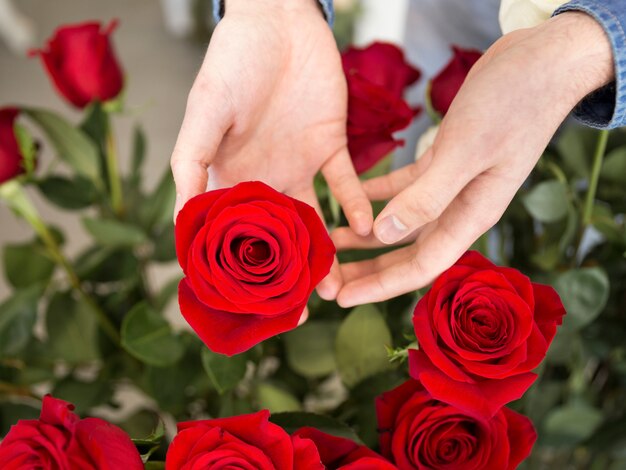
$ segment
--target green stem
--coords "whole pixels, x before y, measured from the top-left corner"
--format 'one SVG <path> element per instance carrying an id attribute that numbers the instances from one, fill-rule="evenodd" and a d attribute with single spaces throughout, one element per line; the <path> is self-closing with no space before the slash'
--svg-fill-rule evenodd
<path id="1" fill-rule="evenodd" d="M 100 325 L 104 331 L 115 344 L 120 344 L 120 337 L 116 328 L 105 313 L 90 295 L 86 292 L 73 268 L 62 252 L 57 242 L 47 226 L 43 221 L 34 205 L 33 205 L 21 186 L 17 181 L 11 181 L 0 186 L 0 195 L 14 211 L 29 223 L 41 239 L 46 247 L 53 260 L 63 269 L 70 284 L 90 306 L 95 314 Z"/>
<path id="2" fill-rule="evenodd" d="M 109 182 L 111 202 L 112 208 L 115 214 L 119 216 L 122 215 L 123 211 L 122 185 L 119 170 L 117 150 L 113 131 L 111 123 L 107 115 L 106 148 L 106 159 L 107 171 Z"/>
<path id="3" fill-rule="evenodd" d="M 589 187 L 587 192 L 583 210 L 583 217 L 582 221 L 583 227 L 590 225 L 593 212 L 593 208 L 601 170 L 607 146 L 609 134 L 609 130 L 602 130 L 599 135 L 594 156 L 592 170 L 589 183 Z"/>

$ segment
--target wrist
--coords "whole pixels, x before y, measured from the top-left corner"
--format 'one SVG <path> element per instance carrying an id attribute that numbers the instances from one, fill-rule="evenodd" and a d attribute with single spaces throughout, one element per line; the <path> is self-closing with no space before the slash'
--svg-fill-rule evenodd
<path id="1" fill-rule="evenodd" d="M 291 0 L 287 1 L 283 0 L 222 0 L 222 5 L 225 9 L 224 14 L 229 13 L 234 13 L 256 11 L 261 11 L 269 13 L 273 15 L 279 14 L 313 14 L 325 16 L 318 0 Z"/>
<path id="2" fill-rule="evenodd" d="M 600 23 L 588 14 L 582 12 L 570 11 L 556 16 L 538 27 L 541 40 L 553 43 L 555 54 L 553 58 L 559 66 L 564 83 L 568 83 L 578 100 L 614 80 L 615 69 L 613 58 L 613 53 L 610 40 Z"/>

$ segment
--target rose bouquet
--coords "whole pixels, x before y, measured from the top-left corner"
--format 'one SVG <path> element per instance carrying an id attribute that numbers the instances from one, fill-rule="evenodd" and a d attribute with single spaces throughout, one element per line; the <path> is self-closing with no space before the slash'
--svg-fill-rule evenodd
<path id="1" fill-rule="evenodd" d="M 173 225 L 171 218 L 175 195 L 169 169 L 154 190 L 146 190 L 142 178 L 147 142 L 137 125 L 128 169 L 121 169 L 112 121 L 125 112 L 123 95 L 124 75 L 112 43 L 113 29 L 94 22 L 60 28 L 44 49 L 36 52 L 61 97 L 84 114 L 77 124 L 44 109 L 9 106 L 0 108 L 0 200 L 16 214 L 2 223 L 27 223 L 33 228 L 33 239 L 3 247 L 4 273 L 14 292 L 0 304 L 0 460 L 1 468 L 169 469 L 203 468 L 312 469 L 447 469 L 582 468 L 618 468 L 624 461 L 622 450 L 625 407 L 623 341 L 626 330 L 623 305 L 626 298 L 625 157 L 623 135 L 567 128 L 551 146 L 501 221 L 428 288 L 383 303 L 346 309 L 320 299 L 313 290 L 329 270 L 336 251 L 326 229 L 347 224 L 321 177 L 316 184 L 326 224 L 311 207 L 256 181 L 204 193 L 188 202 Z M 350 95 L 347 128 L 353 163 L 364 178 L 387 170 L 390 153 L 401 144 L 394 132 L 406 128 L 421 111 L 403 98 L 405 90 L 421 77 L 397 47 L 379 43 L 363 49 L 348 48 L 342 58 Z M 443 116 L 480 52 L 454 47 L 452 61 L 431 81 L 426 109 L 436 121 Z M 76 256 L 66 255 L 63 230 L 44 219 L 30 199 L 36 191 L 50 204 L 77 214 L 92 243 Z M 152 266 L 179 261 L 180 276 L 157 286 L 148 274 Z M 189 327 L 173 326 L 166 311 L 173 306 Z M 358 251 L 338 253 L 341 261 L 361 259 L 368 254 Z"/>

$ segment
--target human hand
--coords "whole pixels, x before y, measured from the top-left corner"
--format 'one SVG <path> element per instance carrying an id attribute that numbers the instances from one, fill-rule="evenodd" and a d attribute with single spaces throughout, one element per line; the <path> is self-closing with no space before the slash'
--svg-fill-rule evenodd
<path id="1" fill-rule="evenodd" d="M 279 0 L 227 0 L 225 16 L 215 29 L 202 67 L 189 95 L 186 112 L 171 162 L 177 193 L 175 216 L 188 199 L 207 190 L 232 186 L 241 181 L 260 180 L 276 189 L 310 204 L 321 213 L 313 185 L 313 178 L 320 168 L 355 233 L 366 235 L 371 231 L 373 220 L 371 207 L 355 172 L 348 153 L 346 133 L 347 91 L 339 53 L 331 32 L 315 0 L 301 0 L 286 2 Z M 336 261 L 330 274 L 318 287 L 321 297 L 334 299 L 343 281 Z"/>
<path id="2" fill-rule="evenodd" d="M 417 162 L 390 174 L 367 181 L 363 186 L 372 200 L 392 199 L 375 221 L 373 235 L 360 237 L 348 228 L 337 229 L 332 236 L 338 249 L 379 247 L 386 244 L 413 243 L 374 259 L 341 265 L 344 285 L 337 298 L 339 305 L 346 307 L 385 300 L 425 286 L 456 261 L 473 242 L 496 223 L 536 163 L 558 127 L 576 104 L 587 94 L 609 82 L 614 74 L 610 43 L 601 27 L 593 18 L 582 13 L 564 13 L 532 29 L 520 30 L 505 36 L 491 47 L 472 69 L 442 123 L 433 147 Z"/>

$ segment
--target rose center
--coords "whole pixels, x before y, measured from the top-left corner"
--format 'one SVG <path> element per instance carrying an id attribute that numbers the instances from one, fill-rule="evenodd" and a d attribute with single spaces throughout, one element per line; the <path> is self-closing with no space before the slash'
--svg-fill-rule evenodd
<path id="1" fill-rule="evenodd" d="M 460 346 L 468 350 L 486 352 L 499 350 L 507 344 L 509 333 L 505 318 L 505 312 L 500 311 L 497 306 L 492 303 L 490 299 L 484 297 L 471 299 L 456 305 L 451 318 L 451 329 L 455 342 Z"/>
<path id="2" fill-rule="evenodd" d="M 460 419 L 452 419 L 434 424 L 432 428 L 422 438 L 422 448 L 418 450 L 418 454 L 416 462 L 421 462 L 425 467 L 432 468 L 453 468 L 448 466 L 462 464 L 471 461 L 475 455 L 478 443 L 476 436 L 477 429 L 475 424 L 466 420 Z"/>

